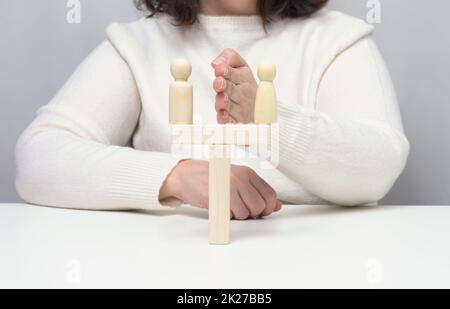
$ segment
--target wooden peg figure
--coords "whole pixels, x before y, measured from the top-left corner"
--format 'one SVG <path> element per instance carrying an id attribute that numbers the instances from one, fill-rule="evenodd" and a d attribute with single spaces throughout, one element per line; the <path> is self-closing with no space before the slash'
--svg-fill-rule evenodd
<path id="1" fill-rule="evenodd" d="M 170 124 L 193 124 L 193 86 L 187 81 L 192 72 L 192 66 L 189 61 L 182 59 L 176 59 L 171 65 L 171 73 L 175 81 L 170 85 L 169 102 L 169 120 Z"/>
<path id="2" fill-rule="evenodd" d="M 269 125 L 277 122 L 277 100 L 275 88 L 273 83 L 276 76 L 276 68 L 274 64 L 270 63 L 264 63 L 259 66 L 258 71 L 258 75 L 261 82 L 258 88 L 256 97 L 255 106 L 255 112 L 254 116 L 255 124 L 262 125 Z"/>

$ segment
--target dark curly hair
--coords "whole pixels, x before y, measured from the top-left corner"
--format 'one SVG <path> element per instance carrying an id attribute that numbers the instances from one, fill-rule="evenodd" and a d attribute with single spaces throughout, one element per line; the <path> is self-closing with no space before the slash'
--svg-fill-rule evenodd
<path id="1" fill-rule="evenodd" d="M 327 4 L 328 0 L 259 0 L 259 13 L 265 26 L 274 18 L 293 18 L 306 17 L 311 15 L 319 10 Z M 136 5 L 140 9 L 150 11 L 150 16 L 153 16 L 158 13 L 164 13 L 174 17 L 176 24 L 180 26 L 193 25 L 197 20 L 197 16 L 200 10 L 200 0 L 134 0 Z"/>

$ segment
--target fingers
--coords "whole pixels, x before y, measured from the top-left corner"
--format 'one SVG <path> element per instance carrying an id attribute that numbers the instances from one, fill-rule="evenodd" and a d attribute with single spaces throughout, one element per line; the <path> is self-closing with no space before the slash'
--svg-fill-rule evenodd
<path id="1" fill-rule="evenodd" d="M 241 197 L 246 206 L 250 213 L 250 216 L 255 219 L 260 217 L 265 211 L 266 207 L 266 203 L 260 194 L 250 182 L 249 183 L 241 185 L 238 190 Z"/>
<path id="2" fill-rule="evenodd" d="M 238 191 L 236 189 L 232 189 L 230 200 L 231 202 L 231 212 L 234 219 L 239 220 L 244 220 L 248 219 L 250 215 L 250 211 L 247 208 L 247 207 L 242 200 L 240 196 Z"/>
<path id="3" fill-rule="evenodd" d="M 233 83 L 229 82 L 220 77 L 214 81 L 214 88 L 218 93 L 216 96 L 215 108 L 217 113 L 217 119 L 218 123 L 223 124 L 232 122 L 233 123 L 238 123 L 236 116 L 232 113 L 239 111 L 237 107 L 238 107 L 233 98 L 236 98 L 238 91 Z"/>
<path id="4" fill-rule="evenodd" d="M 232 116 L 233 115 L 233 111 L 239 107 L 237 103 L 233 102 L 226 93 L 220 93 L 216 95 L 215 102 L 215 109 L 217 113 L 224 112 L 226 112 Z"/>
<path id="5" fill-rule="evenodd" d="M 281 210 L 282 209 L 282 205 L 283 205 L 281 201 L 277 200 L 277 204 L 275 210 L 275 212 L 277 212 Z"/>
<path id="6" fill-rule="evenodd" d="M 214 80 L 213 85 L 214 90 L 218 93 L 225 93 L 227 97 L 227 99 L 235 102 L 239 102 L 239 93 L 238 86 L 232 82 L 220 76 L 221 77 L 218 77 Z"/>
<path id="7" fill-rule="evenodd" d="M 248 67 L 233 68 L 227 65 L 220 65 L 215 67 L 215 76 L 218 77 L 224 77 L 225 79 L 230 81 L 237 85 L 254 80 L 253 74 L 250 68 Z"/>
<path id="8" fill-rule="evenodd" d="M 217 120 L 219 124 L 225 124 L 230 122 L 229 106 L 229 102 L 224 93 L 220 93 L 216 95 L 216 100 L 215 107 L 217 114 Z"/>
<path id="9" fill-rule="evenodd" d="M 215 92 L 220 93 L 224 92 L 226 89 L 228 85 L 227 84 L 227 80 L 221 76 L 216 78 L 215 79 L 213 83 L 213 87 L 215 91 Z"/>
<path id="10" fill-rule="evenodd" d="M 217 120 L 218 124 L 227 124 L 231 122 L 230 119 L 230 117 L 227 111 L 226 110 L 222 110 L 217 113 Z"/>
<path id="11" fill-rule="evenodd" d="M 225 64 L 221 65 L 219 65 L 214 68 L 216 78 L 217 77 L 221 76 L 228 80 L 230 80 L 232 76 L 236 75 L 234 71 L 236 69 L 234 69 L 229 66 Z"/>
<path id="12" fill-rule="evenodd" d="M 233 166 L 231 177 L 231 213 L 234 218 L 240 220 L 245 220 L 249 218 L 258 218 L 271 215 L 274 212 L 281 210 L 282 206 L 282 202 L 276 199 L 276 193 L 270 186 L 250 168 L 241 166 Z"/>
<path id="13" fill-rule="evenodd" d="M 255 188 L 259 193 L 265 201 L 265 208 L 261 215 L 264 216 L 268 216 L 272 214 L 276 210 L 279 205 L 278 201 L 276 197 L 276 193 L 274 189 L 268 184 L 259 176 L 255 172 L 250 178 L 250 182 Z"/>
<path id="14" fill-rule="evenodd" d="M 230 103 L 225 93 L 220 93 L 216 95 L 215 104 L 215 106 L 216 112 L 225 111 L 226 111 L 229 109 L 229 105 Z"/>
<path id="15" fill-rule="evenodd" d="M 248 66 L 247 62 L 235 51 L 232 49 L 227 48 L 211 63 L 214 68 L 219 65 L 223 65 L 225 64 L 233 68 L 243 67 L 244 66 Z"/>

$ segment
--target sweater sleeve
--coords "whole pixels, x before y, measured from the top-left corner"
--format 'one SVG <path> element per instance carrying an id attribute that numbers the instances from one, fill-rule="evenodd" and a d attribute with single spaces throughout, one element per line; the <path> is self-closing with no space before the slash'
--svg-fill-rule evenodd
<path id="1" fill-rule="evenodd" d="M 279 169 L 314 195 L 335 204 L 348 205 L 359 205 L 377 202 L 386 195 L 405 167 L 409 151 L 409 144 L 404 134 L 397 102 L 391 79 L 380 54 L 371 36 L 366 36 L 336 57 L 325 72 L 321 80 L 314 109 L 298 106 L 291 106 L 280 103 L 280 156 Z"/>
<path id="2" fill-rule="evenodd" d="M 178 161 L 169 154 L 163 153 L 138 151 L 128 147 L 139 118 L 141 110 L 141 102 L 133 76 L 127 64 L 120 56 L 109 42 L 105 41 L 91 53 L 79 67 L 52 101 L 39 110 L 37 117 L 21 136 L 16 146 L 16 187 L 19 194 L 25 201 L 34 204 L 67 208 L 102 210 L 149 209 L 161 206 L 158 199 L 160 187 Z"/>

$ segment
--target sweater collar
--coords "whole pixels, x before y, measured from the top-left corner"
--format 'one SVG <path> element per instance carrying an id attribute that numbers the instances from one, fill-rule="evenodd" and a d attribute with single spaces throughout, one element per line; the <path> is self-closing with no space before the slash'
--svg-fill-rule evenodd
<path id="1" fill-rule="evenodd" d="M 211 16 L 202 14 L 198 14 L 198 22 L 202 27 L 208 31 L 221 31 L 232 32 L 236 31 L 243 32 L 264 32 L 264 28 L 263 26 L 261 17 L 259 15 L 241 16 Z"/>

